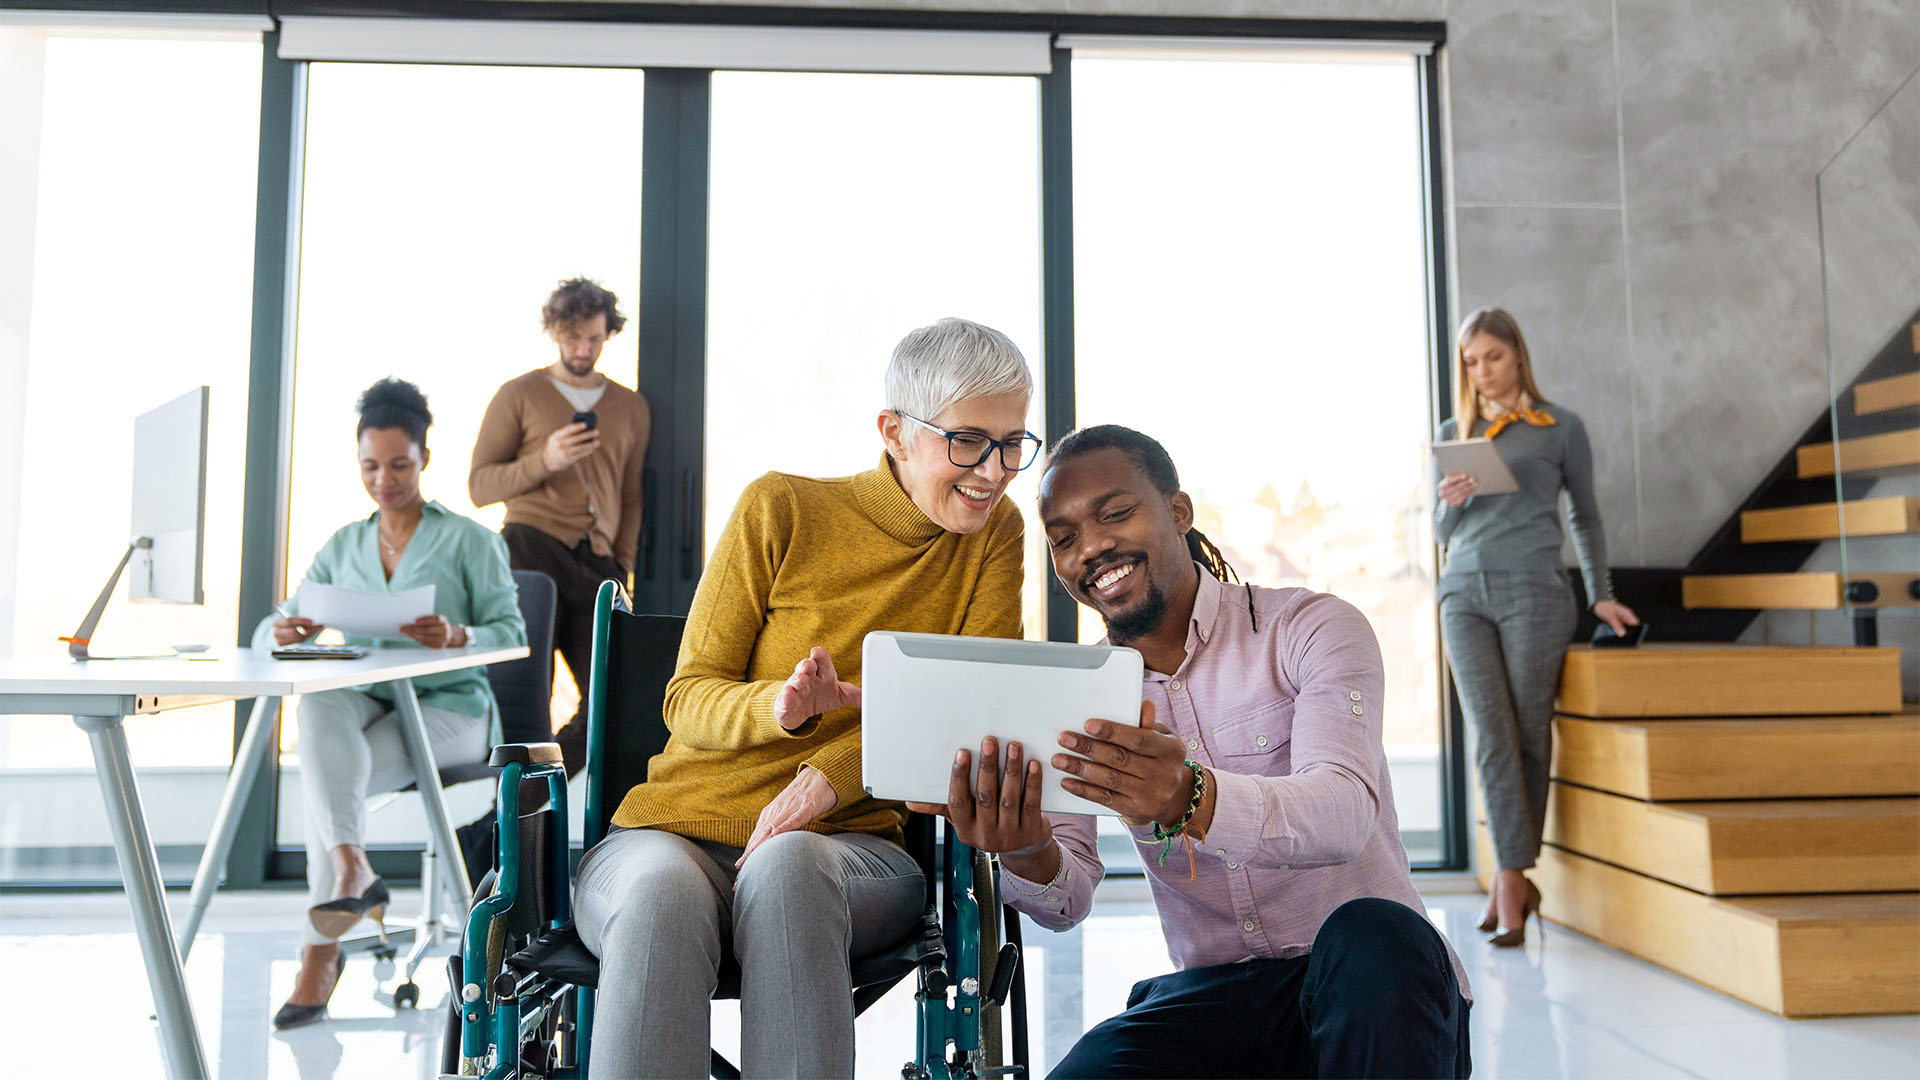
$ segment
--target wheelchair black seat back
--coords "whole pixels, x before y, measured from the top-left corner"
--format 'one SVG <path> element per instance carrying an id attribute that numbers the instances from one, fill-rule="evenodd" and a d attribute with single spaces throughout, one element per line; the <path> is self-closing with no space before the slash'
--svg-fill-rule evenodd
<path id="1" fill-rule="evenodd" d="M 493 760 L 501 768 L 497 860 L 476 895 L 462 952 L 448 962 L 453 993 L 442 1060 L 443 1074 L 494 1078 L 586 1076 L 599 962 L 580 940 L 573 923 L 565 776 L 557 748 L 551 744 L 501 745 Z M 1027 1061 L 1024 981 L 1019 978 L 1019 920 L 998 903 L 992 859 L 936 834 L 935 819 L 909 814 L 906 845 L 926 873 L 930 892 L 918 927 L 889 949 L 852 963 L 856 1015 L 909 975 L 917 975 L 916 1055 L 901 1070 L 907 1078 L 1024 1076 Z M 605 838 L 613 810 L 669 741 L 663 714 L 665 689 L 676 664 L 685 619 L 631 614 L 616 583 L 606 582 L 598 593 L 589 691 L 583 850 Z M 739 970 L 731 956 L 723 963 L 717 997 L 738 996 Z M 1004 1067 L 1000 1015 L 1011 996 L 1013 1065 Z M 713 1051 L 710 1072 L 719 1080 L 740 1076 L 731 1063 Z"/>

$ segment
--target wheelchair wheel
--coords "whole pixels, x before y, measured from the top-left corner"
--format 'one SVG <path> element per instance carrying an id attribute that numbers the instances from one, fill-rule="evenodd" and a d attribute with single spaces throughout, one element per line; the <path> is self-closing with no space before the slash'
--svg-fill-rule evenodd
<path id="1" fill-rule="evenodd" d="M 998 898 L 997 877 L 991 856 L 976 850 L 974 854 L 974 892 L 980 911 L 980 985 L 982 993 L 992 984 L 1001 943 L 1001 905 Z M 987 1072 L 1003 1065 L 1002 1006 L 983 1004 L 979 1014 L 979 1047 L 971 1056 L 971 1070 L 974 1076 L 993 1075 Z"/>

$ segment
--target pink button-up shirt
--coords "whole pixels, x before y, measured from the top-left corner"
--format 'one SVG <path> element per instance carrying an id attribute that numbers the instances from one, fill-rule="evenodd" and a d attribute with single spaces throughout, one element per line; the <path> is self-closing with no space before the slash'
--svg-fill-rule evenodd
<path id="1" fill-rule="evenodd" d="M 1394 900 L 1424 914 L 1401 842 L 1382 741 L 1383 664 L 1377 641 L 1364 615 L 1337 596 L 1296 589 L 1226 586 L 1202 569 L 1183 662 L 1171 676 L 1147 670 L 1142 695 L 1156 706 L 1156 726 L 1182 739 L 1192 760 L 1209 767 L 1217 792 L 1213 819 L 1203 843 L 1195 842 L 1192 880 L 1185 837 L 1177 838 L 1163 866 L 1151 825 L 1132 831 L 1147 871 L 1172 960 L 1180 970 L 1246 959 L 1306 956 L 1324 920 L 1340 905 L 1365 896 Z M 1063 930 L 1085 918 L 1104 868 L 1097 854 L 1094 818 L 1050 817 L 1064 864 L 1054 883 L 1037 883 L 1002 870 L 1003 899 L 1049 929 Z M 1464 971 L 1448 945 L 1462 993 L 1470 998 Z"/>

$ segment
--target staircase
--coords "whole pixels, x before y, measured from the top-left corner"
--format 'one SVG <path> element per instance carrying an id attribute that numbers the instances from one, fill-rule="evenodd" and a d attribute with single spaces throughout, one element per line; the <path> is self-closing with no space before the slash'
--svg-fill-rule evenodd
<path id="1" fill-rule="evenodd" d="M 1898 649 L 1650 644 L 1634 650 L 1570 649 L 1563 671 L 1545 846 L 1534 871 L 1548 919 L 1784 1017 L 1920 1013 L 1920 711 L 1901 704 Z M 1493 855 L 1484 826 L 1475 832 L 1483 886 L 1490 884 Z"/>
<path id="2" fill-rule="evenodd" d="M 1853 614 L 1856 644 L 1871 645 L 1878 641 L 1876 610 L 1883 608 L 1920 606 L 1920 545 L 1894 565 L 1869 571 L 1848 566 L 1846 573 L 1788 569 L 1805 561 L 1819 541 L 1920 534 L 1920 496 L 1894 496 L 1833 501 L 1836 490 L 1863 494 L 1876 478 L 1920 469 L 1920 318 L 1888 344 L 1815 428 L 1769 481 L 1774 490 L 1791 491 L 1792 504 L 1745 509 L 1738 515 L 1737 545 L 1724 532 L 1709 545 L 1711 573 L 1688 573 L 1681 578 L 1681 603 L 1688 611 L 1847 610 Z M 1824 501 L 1812 501 L 1811 481 L 1823 486 Z M 1744 564 L 1762 572 L 1727 572 Z"/>

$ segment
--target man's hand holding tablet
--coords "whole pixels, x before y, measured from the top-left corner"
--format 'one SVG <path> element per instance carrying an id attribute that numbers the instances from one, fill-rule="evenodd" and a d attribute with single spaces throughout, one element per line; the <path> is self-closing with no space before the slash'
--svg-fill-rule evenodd
<path id="1" fill-rule="evenodd" d="M 1061 782 L 1069 792 L 1112 808 L 1129 827 L 1140 827 L 1152 822 L 1171 825 L 1183 817 L 1193 794 L 1194 772 L 1186 763 L 1186 746 L 1177 738 L 1154 728 L 1154 703 L 1144 701 L 1138 728 L 1097 719 L 1086 722 L 1085 734 L 1063 732 L 1059 744 L 1081 756 L 1054 754 L 1053 766 L 1072 775 Z M 1201 825 L 1200 812 L 1196 810 L 1195 821 Z M 1210 819 L 1210 807 L 1203 807 Z"/>
<path id="2" fill-rule="evenodd" d="M 905 805 L 917 812 L 947 817 L 956 838 L 978 850 L 1000 854 L 1003 866 L 1027 880 L 1048 881 L 1058 872 L 1060 857 L 1052 842 L 1051 828 L 1041 811 L 1041 761 L 1027 758 L 1019 742 L 1008 743 L 1004 767 L 1000 766 L 998 740 L 988 735 L 979 747 L 981 766 L 978 789 L 969 791 L 973 752 L 961 748 L 953 762 L 947 804 L 909 802 Z"/>
<path id="3" fill-rule="evenodd" d="M 1052 767 L 1071 775 L 1061 781 L 1071 793 L 1114 809 L 1130 827 L 1178 821 L 1192 798 L 1193 777 L 1182 741 L 1154 728 L 1154 703 L 1144 702 L 1138 728 L 1101 719 L 1087 720 L 1084 732 L 1061 731 L 1057 742 L 1074 754 L 1052 754 Z M 996 740 L 989 735 L 980 746 L 979 786 L 970 792 L 971 752 L 962 748 L 954 758 L 947 804 L 906 803 L 913 811 L 947 817 L 957 839 L 981 851 L 999 853 L 1008 870 L 1030 881 L 1050 881 L 1059 869 L 1059 857 L 1040 806 L 1042 766 L 1038 760 L 1029 760 L 1019 742 L 1010 743 L 1002 765 Z M 1213 813 L 1210 796 L 1193 817 L 1202 834 Z"/>

